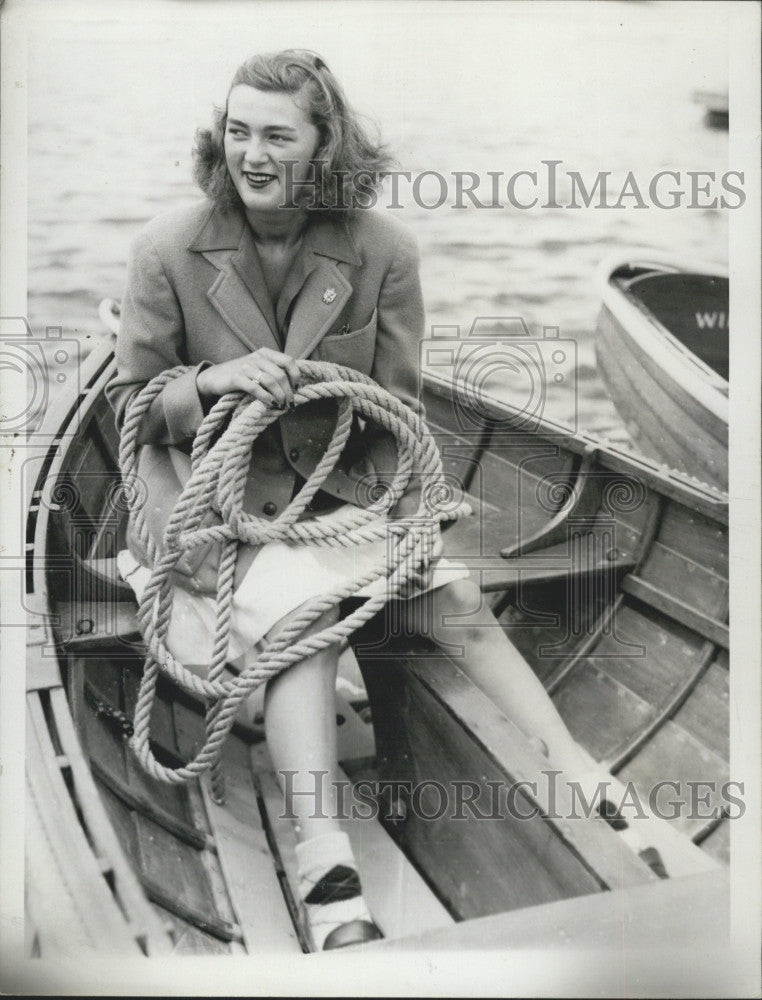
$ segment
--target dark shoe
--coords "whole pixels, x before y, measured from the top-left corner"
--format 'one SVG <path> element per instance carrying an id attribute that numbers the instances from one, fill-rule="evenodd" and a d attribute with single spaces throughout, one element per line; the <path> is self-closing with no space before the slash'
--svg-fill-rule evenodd
<path id="1" fill-rule="evenodd" d="M 379 928 L 371 921 L 356 919 L 343 924 L 336 928 L 327 936 L 323 945 L 323 951 L 337 949 L 381 939 L 383 935 Z"/>
<path id="2" fill-rule="evenodd" d="M 305 899 L 305 903 L 313 905 L 319 905 L 348 900 L 361 895 L 361 886 L 359 876 L 356 870 L 344 865 L 336 865 L 315 884 L 310 893 Z"/>
<path id="3" fill-rule="evenodd" d="M 639 856 L 651 869 L 660 879 L 668 879 L 669 877 L 661 855 L 655 847 L 649 847 L 639 851 Z"/>

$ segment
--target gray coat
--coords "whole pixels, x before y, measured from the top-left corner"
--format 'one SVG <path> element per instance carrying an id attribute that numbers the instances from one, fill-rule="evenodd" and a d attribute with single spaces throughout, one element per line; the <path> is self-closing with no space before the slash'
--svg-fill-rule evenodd
<path id="1" fill-rule="evenodd" d="M 129 397 L 158 374 L 179 364 L 192 366 L 191 371 L 167 385 L 142 420 L 140 473 L 148 487 L 147 521 L 153 537 L 160 538 L 190 466 L 183 458 L 205 414 L 196 385 L 196 374 L 205 365 L 221 363 L 267 346 L 295 357 L 338 362 L 365 373 L 419 413 L 419 342 L 425 326 L 415 240 L 397 220 L 375 212 L 358 210 L 335 217 L 312 213 L 302 246 L 274 313 L 250 228 L 241 212 L 224 213 L 207 201 L 200 204 L 158 216 L 138 236 L 132 245 L 116 352 L 118 372 L 106 390 L 120 426 Z M 263 518 L 274 519 L 290 502 L 298 475 L 308 478 L 331 438 L 337 408 L 332 401 L 318 401 L 285 413 L 260 436 L 254 447 L 243 507 Z M 390 435 L 369 424 L 362 434 L 356 426 L 342 461 L 324 482 L 323 491 L 340 500 L 366 505 L 370 482 L 390 477 L 396 467 L 396 447 Z M 208 589 L 212 578 L 206 571 L 203 586 L 197 573 L 203 560 L 210 564 L 209 550 L 197 550 L 177 566 L 194 589 Z M 133 538 L 130 545 L 138 559 L 144 555 Z"/>

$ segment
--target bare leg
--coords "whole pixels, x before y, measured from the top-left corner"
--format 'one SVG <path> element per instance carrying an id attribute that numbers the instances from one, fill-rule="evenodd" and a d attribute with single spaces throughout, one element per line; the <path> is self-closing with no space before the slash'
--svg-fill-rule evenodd
<path id="1" fill-rule="evenodd" d="M 541 740 L 554 764 L 579 774 L 590 771 L 590 761 L 573 738 L 535 673 L 510 641 L 484 601 L 478 586 L 469 580 L 458 580 L 405 602 L 402 610 L 408 627 L 428 636 L 446 648 L 448 644 L 462 647 L 464 653 L 454 661 L 507 717 L 517 725 L 528 738 Z"/>
<path id="2" fill-rule="evenodd" d="M 338 773 L 335 704 L 338 647 L 333 645 L 284 671 L 268 683 L 265 699 L 265 723 L 268 745 L 274 766 L 286 794 L 286 806 L 296 819 L 298 884 L 297 889 L 305 917 L 311 949 L 318 951 L 374 939 L 381 936 L 368 911 L 361 889 L 356 863 L 347 834 L 341 830 L 337 800 Z M 338 613 L 336 609 L 315 622 L 309 631 L 318 631 L 336 621 Z M 288 783 L 283 772 L 290 772 Z"/>
<path id="3" fill-rule="evenodd" d="M 283 772 L 296 772 L 291 779 L 292 796 L 287 805 L 296 817 L 297 838 L 301 841 L 340 830 L 336 800 L 337 756 L 335 709 L 335 689 L 339 647 L 334 645 L 285 670 L 268 683 L 265 700 L 265 723 L 267 743 L 275 771 L 284 788 Z M 336 613 L 330 613 L 312 626 L 311 631 L 319 631 L 336 619 Z M 314 775 L 310 771 L 324 773 Z"/>

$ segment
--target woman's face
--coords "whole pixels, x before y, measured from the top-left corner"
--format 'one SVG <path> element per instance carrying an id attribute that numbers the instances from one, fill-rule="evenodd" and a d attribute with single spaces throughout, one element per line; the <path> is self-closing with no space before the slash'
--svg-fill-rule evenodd
<path id="1" fill-rule="evenodd" d="M 319 144 L 319 131 L 308 119 L 292 95 L 281 92 L 262 91 L 244 84 L 233 86 L 229 96 L 224 145 L 227 168 L 247 211 L 270 211 L 286 203 L 293 204 L 295 190 L 286 188 L 286 170 L 282 160 L 298 161 L 289 169 L 289 177 L 296 183 L 314 177 L 311 163 Z"/>

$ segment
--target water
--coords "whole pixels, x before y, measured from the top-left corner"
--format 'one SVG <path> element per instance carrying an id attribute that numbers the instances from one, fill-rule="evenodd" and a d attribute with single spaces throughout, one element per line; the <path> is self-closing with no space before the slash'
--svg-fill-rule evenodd
<path id="1" fill-rule="evenodd" d="M 343 82 L 352 103 L 377 121 L 405 170 L 439 170 L 451 184 L 448 204 L 430 211 L 414 204 L 408 192 L 400 216 L 414 229 L 422 250 L 422 278 L 429 323 L 467 328 L 476 316 L 522 317 L 533 335 L 550 325 L 577 343 L 578 426 L 623 442 L 626 437 L 595 370 L 592 335 L 600 300 L 593 275 L 602 258 L 634 248 L 727 263 L 728 213 L 718 209 L 626 210 L 517 208 L 453 210 L 452 171 L 543 171 L 541 160 L 554 159 L 591 181 L 604 169 L 621 181 L 628 170 L 646 182 L 658 169 L 727 171 L 727 134 L 705 129 L 693 90 L 727 88 L 727 32 L 722 5 L 651 3 L 522 4 L 278 4 L 219 0 L 108 4 L 111 21 L 75 17 L 64 0 L 31 25 L 29 67 L 29 318 L 35 333 L 52 325 L 90 345 L 102 330 L 95 312 L 102 296 L 121 297 L 128 242 L 145 221 L 163 209 L 195 201 L 190 154 L 194 127 L 208 122 L 212 101 L 222 102 L 232 70 L 250 52 L 298 45 L 320 51 Z M 558 416 L 571 418 L 572 395 L 562 391 L 554 402 Z"/>

